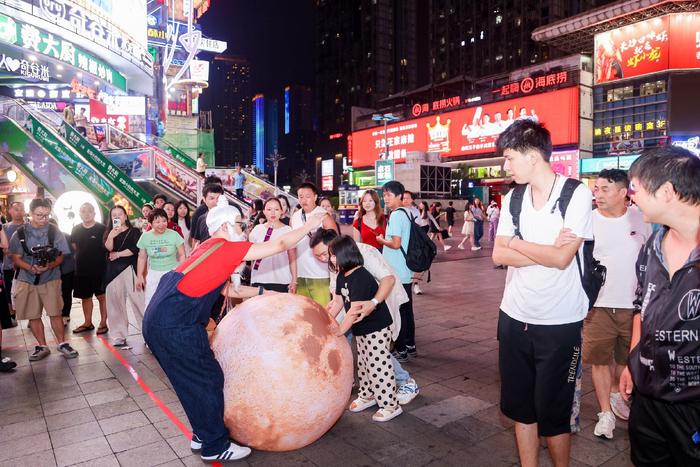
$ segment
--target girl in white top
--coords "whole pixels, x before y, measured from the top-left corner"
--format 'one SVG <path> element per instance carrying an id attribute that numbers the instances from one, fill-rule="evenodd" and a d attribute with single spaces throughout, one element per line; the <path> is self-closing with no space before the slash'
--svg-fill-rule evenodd
<path id="1" fill-rule="evenodd" d="M 474 247 L 474 222 L 475 218 L 472 212 L 473 205 L 471 201 L 468 201 L 464 213 L 464 223 L 462 229 L 462 234 L 465 236 L 458 246 L 458 249 L 464 250 L 464 244 L 468 239 L 473 250 Z"/>
<path id="2" fill-rule="evenodd" d="M 261 260 L 254 261 L 251 266 L 251 286 L 261 287 L 265 289 L 283 293 L 295 293 L 297 283 L 296 250 L 292 249 Z M 283 209 L 280 200 L 276 198 L 270 198 L 265 202 L 263 210 L 267 223 L 255 225 L 249 237 L 249 242 L 258 243 L 272 240 L 292 230 L 289 226 L 282 223 L 280 219 Z"/>
<path id="3" fill-rule="evenodd" d="M 191 239 L 190 235 L 191 225 L 190 211 L 188 206 L 184 200 L 180 200 L 175 206 L 176 217 L 175 218 L 176 224 L 180 227 L 185 243 L 184 242 L 186 256 L 189 257 L 192 251 L 191 244 Z"/>

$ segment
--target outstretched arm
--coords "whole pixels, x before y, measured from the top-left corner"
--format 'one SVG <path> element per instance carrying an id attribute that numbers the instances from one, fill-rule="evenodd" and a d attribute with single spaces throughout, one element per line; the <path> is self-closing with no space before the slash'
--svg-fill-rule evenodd
<path id="1" fill-rule="evenodd" d="M 313 230 L 321 225 L 322 221 L 327 217 L 326 213 L 317 213 L 310 216 L 303 227 L 299 228 L 287 233 L 276 239 L 265 242 L 252 244 L 244 259 L 246 261 L 250 261 L 265 258 L 277 254 L 295 247 L 301 240 Z"/>

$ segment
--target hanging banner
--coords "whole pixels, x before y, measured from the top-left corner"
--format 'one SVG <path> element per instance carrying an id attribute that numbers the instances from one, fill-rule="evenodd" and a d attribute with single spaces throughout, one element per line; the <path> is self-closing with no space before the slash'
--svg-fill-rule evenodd
<path id="1" fill-rule="evenodd" d="M 110 151 L 104 155 L 129 177 L 135 180 L 144 180 L 154 178 L 152 149 L 142 149 L 139 150 Z"/>
<path id="2" fill-rule="evenodd" d="M 175 147 L 168 144 L 161 140 L 159 144 L 160 149 L 167 153 L 174 159 L 178 162 L 190 168 L 196 168 L 196 162 L 185 153 L 179 149 Z"/>
<path id="3" fill-rule="evenodd" d="M 145 191 L 130 178 L 125 175 L 119 168 L 108 159 L 96 148 L 76 130 L 71 126 L 64 122 L 62 125 L 62 129 L 69 144 L 79 152 L 88 162 L 125 195 L 127 196 L 130 202 L 137 206 L 141 206 L 152 201 Z"/>
<path id="4" fill-rule="evenodd" d="M 156 179 L 180 193 L 184 197 L 190 200 L 194 205 L 198 205 L 197 188 L 197 184 L 198 180 L 197 176 L 190 172 L 182 169 L 181 167 L 169 160 L 163 154 L 155 153 Z"/>

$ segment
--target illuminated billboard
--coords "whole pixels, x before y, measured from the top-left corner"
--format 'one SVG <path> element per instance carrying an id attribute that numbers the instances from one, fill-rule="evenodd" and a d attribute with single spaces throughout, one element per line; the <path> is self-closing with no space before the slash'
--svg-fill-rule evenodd
<path id="1" fill-rule="evenodd" d="M 495 144 L 501 132 L 517 119 L 531 119 L 542 122 L 551 132 L 553 144 L 557 146 L 578 144 L 579 87 L 570 87 L 560 90 L 483 105 L 421 118 L 402 121 L 387 126 L 386 144 L 389 157 L 382 157 L 385 149 L 384 127 L 380 126 L 356 132 L 349 139 L 349 152 L 352 156 L 352 166 L 357 167 L 373 166 L 377 159 L 386 159 L 401 163 L 406 161 L 407 154 L 411 152 L 435 152 L 444 158 L 489 153 L 495 151 Z"/>
<path id="2" fill-rule="evenodd" d="M 670 69 L 695 68 L 700 67 L 700 40 L 696 37 L 700 31 L 700 14 L 690 13 L 678 13 L 654 18 L 596 35 L 594 44 L 595 62 L 595 83 L 598 84 L 638 76 Z"/>

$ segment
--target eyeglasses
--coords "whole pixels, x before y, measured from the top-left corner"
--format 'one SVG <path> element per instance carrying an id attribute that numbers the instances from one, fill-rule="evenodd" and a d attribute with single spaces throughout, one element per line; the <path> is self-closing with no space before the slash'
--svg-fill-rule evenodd
<path id="1" fill-rule="evenodd" d="M 50 214 L 32 214 L 33 219 L 34 217 L 38 219 L 45 219 L 49 218 Z"/>

